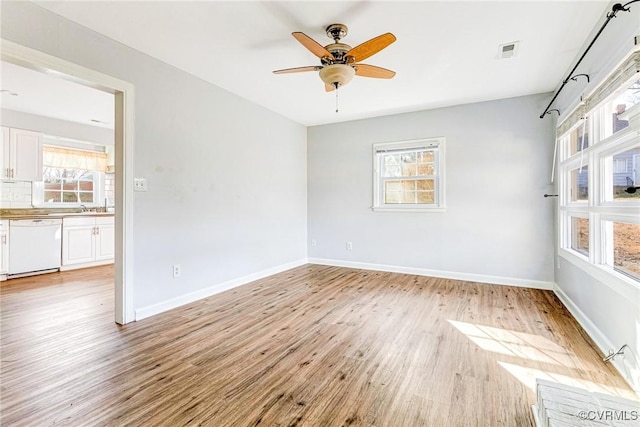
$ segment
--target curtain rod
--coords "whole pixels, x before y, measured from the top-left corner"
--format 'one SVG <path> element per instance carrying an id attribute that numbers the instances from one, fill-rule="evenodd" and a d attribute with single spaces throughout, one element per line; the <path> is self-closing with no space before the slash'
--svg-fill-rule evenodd
<path id="1" fill-rule="evenodd" d="M 550 110 L 551 106 L 570 79 L 576 81 L 578 76 L 585 76 L 589 82 L 589 76 L 585 74 L 579 74 L 574 76 L 573 74 L 576 70 L 594 44 L 610 21 L 614 18 L 619 11 L 623 11 L 627 12 L 631 10 L 627 6 L 640 1 L 640 0 L 632 0 L 623 5 L 619 3 L 613 4 L 612 11 L 607 13 L 605 21 L 593 39 L 575 65 L 568 75 L 566 79 L 563 80 L 562 84 L 553 97 L 544 111 L 540 116 L 541 120 L 546 114 L 550 114 L 552 111 L 556 111 L 560 115 L 559 110 L 555 109 Z"/>

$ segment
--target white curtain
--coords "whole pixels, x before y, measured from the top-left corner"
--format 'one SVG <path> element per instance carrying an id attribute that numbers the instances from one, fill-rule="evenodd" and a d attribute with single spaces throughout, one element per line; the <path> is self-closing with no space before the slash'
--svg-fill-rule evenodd
<path id="1" fill-rule="evenodd" d="M 107 172 L 107 153 L 101 152 L 75 149 L 44 145 L 43 148 L 43 166 L 48 167 L 87 170 L 103 172 Z"/>

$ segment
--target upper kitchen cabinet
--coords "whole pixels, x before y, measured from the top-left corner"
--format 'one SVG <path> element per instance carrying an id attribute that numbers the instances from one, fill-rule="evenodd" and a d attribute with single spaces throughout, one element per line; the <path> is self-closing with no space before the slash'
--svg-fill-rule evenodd
<path id="1" fill-rule="evenodd" d="M 21 181 L 42 181 L 42 136 L 40 133 L 26 130 L 2 127 L 2 146 L 0 152 L 2 167 L 2 178 L 7 179 Z"/>

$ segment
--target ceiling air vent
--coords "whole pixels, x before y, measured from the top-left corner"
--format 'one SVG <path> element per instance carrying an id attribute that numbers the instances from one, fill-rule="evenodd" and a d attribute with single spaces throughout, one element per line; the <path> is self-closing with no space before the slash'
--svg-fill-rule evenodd
<path id="1" fill-rule="evenodd" d="M 498 59 L 507 59 L 512 57 L 516 55 L 518 49 L 519 43 L 520 42 L 514 42 L 508 43 L 500 45 L 499 44 L 499 48 Z"/>

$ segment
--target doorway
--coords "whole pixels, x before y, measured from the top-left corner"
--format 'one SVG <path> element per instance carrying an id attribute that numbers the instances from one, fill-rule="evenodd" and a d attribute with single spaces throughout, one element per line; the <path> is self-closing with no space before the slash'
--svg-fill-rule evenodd
<path id="1" fill-rule="evenodd" d="M 133 201 L 133 132 L 134 86 L 129 83 L 61 59 L 6 40 L 2 40 L 1 57 L 3 61 L 34 70 L 112 94 L 114 99 L 115 195 L 115 265 L 114 290 L 115 300 L 114 307 L 115 323 L 125 324 L 134 320 L 132 265 L 133 227 L 132 207 Z"/>

